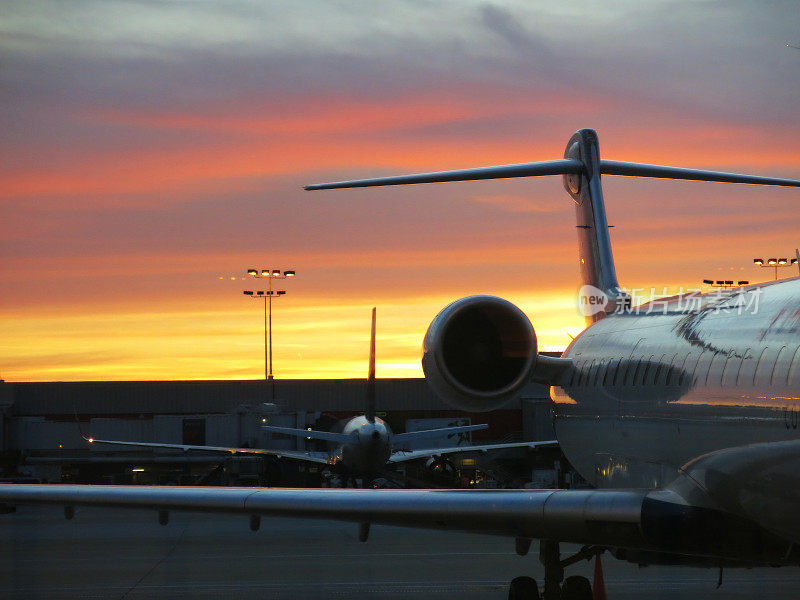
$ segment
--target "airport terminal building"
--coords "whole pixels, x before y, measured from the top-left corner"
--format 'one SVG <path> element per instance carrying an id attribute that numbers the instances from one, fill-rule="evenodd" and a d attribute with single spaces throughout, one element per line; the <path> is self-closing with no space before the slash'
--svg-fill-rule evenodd
<path id="1" fill-rule="evenodd" d="M 214 467 L 219 467 L 221 458 L 200 453 L 88 444 L 82 436 L 103 439 L 233 447 L 255 447 L 313 451 L 320 442 L 266 433 L 259 427 L 262 423 L 295 428 L 334 429 L 341 420 L 363 413 L 368 386 L 364 379 L 334 380 L 92 382 L 0 383 L 0 445 L 4 477 L 26 475 L 45 481 L 196 483 Z M 472 444 L 554 439 L 548 388 L 530 383 L 520 398 L 495 411 L 472 414 L 449 407 L 430 390 L 424 379 L 381 379 L 376 381 L 377 413 L 396 432 L 437 428 L 456 423 L 487 423 L 490 428 L 472 433 Z M 274 483 L 277 478 L 294 484 L 308 484 L 319 470 L 298 464 L 278 464 L 260 457 L 240 456 L 225 459 L 226 483 Z"/>

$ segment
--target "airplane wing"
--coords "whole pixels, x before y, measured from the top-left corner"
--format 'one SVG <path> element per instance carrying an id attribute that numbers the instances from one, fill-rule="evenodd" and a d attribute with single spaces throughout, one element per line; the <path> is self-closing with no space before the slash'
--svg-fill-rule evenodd
<path id="1" fill-rule="evenodd" d="M 689 504 L 676 492 L 669 490 L 492 490 L 314 489 L 31 484 L 0 484 L 0 512 L 12 512 L 10 508 L 22 504 L 49 504 L 65 506 L 65 516 L 72 518 L 75 505 L 158 510 L 159 522 L 166 523 L 170 510 L 240 514 L 251 519 L 263 516 L 279 516 L 341 520 L 357 523 L 364 529 L 371 524 L 455 530 L 515 537 L 518 553 L 525 555 L 533 539 L 550 540 L 634 551 L 672 553 L 715 558 L 707 564 L 793 564 L 792 545 L 785 540 L 757 530 L 737 516 Z"/>
<path id="2" fill-rule="evenodd" d="M 558 440 L 549 440 L 551 441 L 519 442 L 471 446 L 462 446 L 443 448 L 433 448 L 408 451 L 394 451 L 388 460 L 389 463 L 396 463 L 405 462 L 417 459 L 450 454 L 474 452 L 484 453 L 495 450 L 524 447 L 533 449 L 558 446 Z"/>
<path id="3" fill-rule="evenodd" d="M 489 424 L 477 424 L 475 425 L 455 426 L 436 429 L 422 430 L 392 435 L 392 441 L 394 445 L 403 444 L 415 440 L 433 437 L 439 437 L 443 435 L 449 435 L 487 429 Z"/>
<path id="4" fill-rule="evenodd" d="M 324 453 L 316 453 L 274 449 L 227 447 L 195 445 L 187 445 L 163 443 L 139 442 L 112 440 L 104 440 L 93 438 L 85 438 L 90 444 L 102 444 L 154 448 L 170 449 L 188 451 L 201 451 L 232 454 L 243 454 L 268 455 L 288 458 L 320 464 L 330 464 L 329 457 Z"/>
<path id="5" fill-rule="evenodd" d="M 88 506 L 237 513 L 247 516 L 265 515 L 331 519 L 355 522 L 470 531 L 521 537 L 554 539 L 582 543 L 605 543 L 623 540 L 604 533 L 619 524 L 621 533 L 635 530 L 647 495 L 646 491 L 540 490 L 400 490 L 245 488 L 31 484 L 0 484 L 0 503 L 10 506 L 21 504 L 53 504 L 67 507 Z M 637 530 L 626 543 L 644 544 Z M 602 524 L 600 531 L 592 532 L 592 523 Z"/>

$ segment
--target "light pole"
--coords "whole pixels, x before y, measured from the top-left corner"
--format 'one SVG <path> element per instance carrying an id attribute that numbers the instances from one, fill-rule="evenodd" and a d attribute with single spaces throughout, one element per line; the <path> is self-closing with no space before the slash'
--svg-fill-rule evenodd
<path id="1" fill-rule="evenodd" d="M 248 269 L 247 274 L 256 279 L 266 279 L 268 282 L 267 290 L 244 290 L 243 294 L 251 297 L 255 299 L 262 298 L 264 302 L 264 337 L 265 359 L 265 380 L 273 382 L 272 389 L 272 399 L 275 400 L 275 394 L 273 373 L 272 326 L 272 301 L 273 297 L 277 298 L 286 294 L 285 290 L 273 290 L 272 280 L 292 278 L 296 275 L 295 270 L 286 270 L 282 273 L 277 269 L 266 269 L 260 271 L 256 269 Z"/>
<path id="2" fill-rule="evenodd" d="M 798 258 L 770 258 L 765 261 L 763 258 L 754 258 L 754 264 L 763 268 L 774 268 L 775 281 L 778 279 L 778 269 L 784 267 L 790 267 L 798 264 Z"/>

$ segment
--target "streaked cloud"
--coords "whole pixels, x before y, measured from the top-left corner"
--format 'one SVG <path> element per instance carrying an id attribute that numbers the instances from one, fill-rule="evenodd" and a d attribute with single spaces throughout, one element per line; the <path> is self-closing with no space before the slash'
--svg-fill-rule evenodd
<path id="1" fill-rule="evenodd" d="M 276 351 L 284 376 L 363 376 L 368 307 L 379 305 L 380 360 L 393 367 L 382 375 L 418 374 L 418 341 L 440 306 L 474 291 L 508 296 L 531 314 L 543 347 L 562 347 L 582 321 L 572 307 L 577 275 L 572 205 L 558 178 L 313 193 L 302 192 L 301 185 L 317 181 L 558 158 L 571 132 L 586 125 L 599 130 L 602 154 L 609 158 L 800 177 L 796 111 L 798 56 L 783 45 L 796 34 L 793 2 L 607 2 L 599 12 L 594 2 L 389 1 L 365 3 L 225 1 L 221 2 L 4 2 L 0 30 L 2 111 L 0 215 L 0 375 L 8 379 L 81 379 L 258 377 L 262 371 L 258 311 L 241 296 L 243 281 L 218 278 L 251 267 L 295 267 L 299 274 L 279 308 Z M 750 261 L 755 254 L 786 255 L 794 248 L 800 207 L 792 190 L 606 178 L 605 187 L 619 276 L 628 287 L 689 285 L 729 269 L 756 280 Z"/>

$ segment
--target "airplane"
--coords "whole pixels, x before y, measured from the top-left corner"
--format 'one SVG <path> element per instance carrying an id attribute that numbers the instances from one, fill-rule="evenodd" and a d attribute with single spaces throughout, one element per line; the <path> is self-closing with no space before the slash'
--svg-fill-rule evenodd
<path id="1" fill-rule="evenodd" d="M 465 425 L 394 434 L 388 424 L 376 415 L 375 382 L 376 308 L 372 308 L 372 319 L 366 408 L 364 415 L 354 417 L 345 422 L 341 432 L 318 431 L 311 429 L 282 427 L 270 425 L 260 426 L 267 432 L 332 442 L 336 446 L 329 452 L 298 451 L 263 448 L 247 448 L 110 440 L 83 436 L 88 443 L 97 444 L 238 454 L 270 455 L 323 465 L 338 473 L 343 474 L 354 485 L 357 478 L 373 479 L 379 476 L 395 479 L 399 477 L 398 473 L 386 471 L 390 466 L 423 458 L 430 458 L 428 469 L 436 473 L 451 470 L 446 456 L 469 452 L 484 453 L 495 450 L 522 447 L 538 448 L 557 445 L 555 441 L 524 442 L 481 445 L 457 445 L 452 447 L 412 449 L 412 444 L 420 440 L 453 436 L 488 428 L 487 424 Z"/>
<path id="2" fill-rule="evenodd" d="M 426 378 L 443 399 L 464 410 L 491 410 L 514 398 L 530 379 L 551 386 L 557 436 L 567 460 L 596 488 L 556 490 L 347 490 L 196 488 L 54 485 L 0 485 L 0 501 L 8 505 L 43 502 L 65 506 L 65 516 L 72 516 L 75 504 L 156 509 L 163 524 L 170 510 L 224 511 L 249 516 L 255 529 L 262 514 L 344 520 L 359 523 L 359 540 L 367 541 L 371 523 L 477 532 L 512 537 L 517 554 L 527 554 L 533 540 L 539 540 L 539 559 L 544 565 L 543 599 L 584 600 L 592 597 L 591 583 L 582 577 L 563 577 L 569 564 L 604 553 L 639 564 L 679 564 L 719 568 L 720 584 L 724 567 L 800 566 L 800 501 L 797 468 L 800 452 L 800 277 L 695 295 L 667 298 L 636 306 L 617 281 L 600 177 L 612 175 L 800 187 L 800 181 L 600 159 L 597 132 L 582 128 L 571 137 L 561 160 L 312 185 L 309 190 L 553 175 L 561 175 L 576 212 L 582 294 L 588 326 L 557 359 L 538 354 L 534 328 L 523 312 L 505 299 L 484 295 L 461 298 L 436 315 L 424 337 L 422 362 Z M 521 576 L 510 583 L 509 598 L 540 598 L 536 580 Z M 582 544 L 576 554 L 562 558 L 560 543 Z"/>

